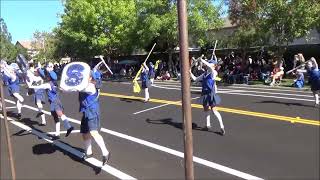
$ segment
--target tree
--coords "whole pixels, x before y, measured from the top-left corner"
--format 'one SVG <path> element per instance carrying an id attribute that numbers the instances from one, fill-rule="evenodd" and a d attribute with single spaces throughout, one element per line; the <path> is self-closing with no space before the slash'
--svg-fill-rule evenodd
<path id="1" fill-rule="evenodd" d="M 277 53 L 280 57 L 289 43 L 294 41 L 294 39 L 306 36 L 316 25 L 319 18 L 319 11 L 320 5 L 319 0 L 229 0 L 229 11 L 230 17 L 233 21 L 233 23 L 238 24 L 243 30 L 254 29 L 256 33 L 263 36 L 262 40 L 271 37 L 270 44 L 277 47 Z"/>
<path id="2" fill-rule="evenodd" d="M 137 34 L 140 38 L 140 46 L 145 47 L 150 46 L 155 42 L 157 42 L 157 49 L 168 53 L 169 57 L 168 59 L 169 69 L 172 73 L 173 60 L 172 62 L 172 55 L 174 51 L 174 48 L 178 46 L 178 32 L 177 11 L 177 7 L 176 0 L 141 0 L 137 1 L 137 5 L 138 27 Z M 194 45 L 198 46 L 202 46 L 207 43 L 207 39 L 206 32 L 210 29 L 216 28 L 223 23 L 220 20 L 218 11 L 210 0 L 203 1 L 195 0 L 188 0 L 188 23 L 190 39 L 190 42 L 194 42 Z"/>
<path id="3" fill-rule="evenodd" d="M 106 54 L 109 56 L 115 53 L 124 52 L 131 52 L 132 42 L 130 38 L 136 25 L 136 18 L 135 1 L 133 0 L 66 0 L 64 13 L 62 16 L 62 21 L 57 31 L 58 38 L 63 42 L 62 47 L 65 49 L 64 53 L 72 57 L 86 58 L 101 54 Z"/>
<path id="4" fill-rule="evenodd" d="M 47 32 L 43 31 L 43 32 L 38 31 L 34 32 L 33 37 L 32 46 L 33 48 L 38 50 L 40 52 L 33 58 L 36 60 L 43 63 L 43 62 L 50 61 L 59 61 L 59 60 L 63 55 L 59 53 L 59 49 L 58 51 L 60 41 L 58 41 L 59 39 L 56 34 L 54 29 L 54 31 L 52 32 Z"/>
<path id="5" fill-rule="evenodd" d="M 26 50 L 19 48 L 16 47 L 11 43 L 12 37 L 8 30 L 5 22 L 4 19 L 0 18 L 0 44 L 1 42 L 0 49 L 0 59 L 5 59 L 9 61 L 14 61 L 18 53 L 24 54 L 28 58 Z"/>

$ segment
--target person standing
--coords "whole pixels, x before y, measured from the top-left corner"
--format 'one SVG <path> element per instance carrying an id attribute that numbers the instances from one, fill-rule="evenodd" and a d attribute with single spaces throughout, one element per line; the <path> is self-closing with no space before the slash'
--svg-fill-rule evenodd
<path id="1" fill-rule="evenodd" d="M 92 156 L 93 152 L 92 151 L 92 137 L 100 148 L 102 152 L 102 166 L 108 161 L 110 157 L 110 153 L 107 149 L 103 137 L 99 134 L 100 124 L 100 114 L 98 96 L 99 98 L 99 88 L 100 88 L 99 84 L 100 74 L 92 71 L 88 86 L 84 90 L 80 92 L 79 91 L 80 110 L 83 114 L 80 129 L 80 133 L 82 133 L 82 137 L 84 142 L 85 150 L 85 154 L 84 158 L 88 158 Z"/>
<path id="2" fill-rule="evenodd" d="M 217 110 L 216 105 L 220 104 L 221 100 L 219 96 L 217 94 L 217 88 L 216 84 L 215 79 L 217 76 L 217 72 L 215 69 L 217 63 L 216 58 L 208 61 L 208 62 L 202 59 L 201 60 L 202 62 L 205 66 L 205 72 L 199 76 L 197 77 L 194 76 L 190 70 L 190 72 L 191 78 L 195 81 L 202 81 L 202 85 L 201 100 L 206 117 L 206 128 L 204 129 L 208 130 L 211 129 L 210 114 L 212 113 L 218 120 L 220 125 L 220 129 L 221 135 L 225 135 L 225 131 L 224 126 L 221 115 Z"/>
<path id="3" fill-rule="evenodd" d="M 142 85 L 142 89 L 144 89 L 145 95 L 144 102 L 148 102 L 150 100 L 149 89 L 150 85 L 149 74 L 149 69 L 147 65 L 145 64 L 147 63 L 143 63 L 142 66 L 143 70 L 142 68 L 141 77 Z"/>

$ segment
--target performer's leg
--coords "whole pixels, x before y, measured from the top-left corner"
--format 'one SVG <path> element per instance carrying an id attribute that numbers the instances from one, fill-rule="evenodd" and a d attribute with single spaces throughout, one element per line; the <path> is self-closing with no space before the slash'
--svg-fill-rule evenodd
<path id="1" fill-rule="evenodd" d="M 43 106 L 41 100 L 37 99 L 36 102 L 38 109 L 38 111 L 41 115 L 42 123 L 40 124 L 45 125 L 46 125 L 45 114 L 43 112 Z"/>
<path id="2" fill-rule="evenodd" d="M 210 118 L 210 114 L 209 107 L 204 107 L 204 110 L 206 118 L 206 126 L 207 128 L 211 128 L 211 123 L 210 120 L 211 122 Z"/>
<path id="3" fill-rule="evenodd" d="M 100 148 L 102 152 L 103 157 L 104 156 L 106 156 L 110 153 L 109 152 L 106 147 L 104 140 L 97 130 L 93 130 L 89 132 L 91 133 L 90 134 L 95 141 L 98 145 Z"/>
<path id="4" fill-rule="evenodd" d="M 148 88 L 143 89 L 145 90 L 145 101 L 148 101 L 150 98 Z"/>
<path id="5" fill-rule="evenodd" d="M 89 156 L 93 154 L 92 151 L 92 142 L 91 138 L 92 138 L 90 134 L 91 133 L 86 133 L 82 135 L 84 142 L 86 156 Z"/>
<path id="6" fill-rule="evenodd" d="M 55 136 L 58 137 L 60 136 L 60 123 L 59 118 L 55 111 L 51 111 L 51 115 L 52 115 L 55 122 L 55 127 L 56 131 Z"/>
<path id="7" fill-rule="evenodd" d="M 315 99 L 315 104 L 318 105 L 319 105 L 319 91 L 320 93 L 319 89 L 318 91 L 313 91 L 313 92 Z"/>
<path id="8" fill-rule="evenodd" d="M 221 115 L 217 110 L 216 107 L 212 107 L 212 111 L 213 113 L 217 118 L 219 122 L 221 130 L 221 132 L 224 136 L 225 133 L 224 126 Z"/>
<path id="9" fill-rule="evenodd" d="M 102 158 L 102 165 L 103 165 L 109 160 L 110 156 L 110 154 L 106 147 L 104 140 L 100 134 L 99 134 L 97 130 L 93 130 L 91 131 L 90 132 L 90 133 L 93 138 L 96 142 L 100 148 L 102 152 L 103 157 Z"/>
<path id="10" fill-rule="evenodd" d="M 23 100 L 24 102 L 24 98 L 18 93 L 13 93 L 13 95 L 17 100 L 16 105 L 18 113 L 18 118 L 22 117 L 21 116 L 21 109 L 23 105 L 22 104 Z"/>
<path id="11" fill-rule="evenodd" d="M 56 112 L 58 116 L 62 121 L 65 129 L 67 129 L 67 132 L 65 136 L 68 137 L 72 130 L 74 129 L 70 124 L 67 118 L 63 113 L 62 111 L 56 111 Z"/>

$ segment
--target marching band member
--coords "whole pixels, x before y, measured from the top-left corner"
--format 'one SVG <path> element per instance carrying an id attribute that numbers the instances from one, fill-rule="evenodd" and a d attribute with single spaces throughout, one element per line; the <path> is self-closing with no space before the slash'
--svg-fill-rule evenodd
<path id="1" fill-rule="evenodd" d="M 26 82 L 29 88 L 32 84 L 38 85 L 43 84 L 44 81 L 43 81 L 42 77 L 45 77 L 44 72 L 41 68 L 34 68 L 33 64 L 29 64 L 29 69 L 27 72 L 28 79 Z M 34 88 L 34 101 L 36 105 L 38 108 L 38 113 L 36 117 L 38 117 L 40 116 L 42 121 L 41 124 L 42 125 L 46 125 L 46 122 L 45 115 L 43 112 L 43 104 L 45 104 L 45 89 L 38 88 Z"/>
<path id="2" fill-rule="evenodd" d="M 318 65 L 315 58 L 313 56 L 308 62 L 306 68 L 307 66 L 307 72 L 309 76 L 309 80 L 311 85 L 311 91 L 313 92 L 315 99 L 315 106 L 318 106 L 319 104 L 320 85 L 320 73 Z"/>
<path id="3" fill-rule="evenodd" d="M 208 61 L 208 62 L 202 59 L 201 58 L 201 62 L 205 65 L 205 72 L 198 77 L 194 76 L 190 70 L 190 72 L 191 78 L 195 81 L 202 81 L 202 89 L 201 98 L 203 106 L 203 108 L 206 114 L 206 127 L 205 129 L 207 130 L 211 128 L 210 119 L 210 113 L 212 112 L 217 118 L 219 122 L 220 125 L 221 135 L 224 135 L 225 133 L 224 125 L 220 114 L 217 110 L 216 107 L 220 102 L 221 101 L 220 97 L 216 94 L 217 92 L 217 87 L 215 82 L 215 78 L 216 78 L 218 73 L 215 69 L 217 63 L 216 59 L 217 59 L 215 56 L 215 60 L 212 59 Z M 211 112 L 210 109 L 209 108 L 211 108 Z"/>
<path id="4" fill-rule="evenodd" d="M 1 64 L 1 71 L 3 71 L 3 72 L 8 79 L 8 91 L 11 97 L 12 96 L 16 101 L 16 107 L 18 112 L 17 117 L 19 119 L 21 119 L 21 110 L 23 105 L 21 104 L 24 102 L 24 98 L 19 94 L 20 90 L 20 83 L 19 78 L 13 68 L 5 64 L 7 63 L 2 61 Z"/>
<path id="5" fill-rule="evenodd" d="M 146 63 L 141 64 L 143 65 L 142 73 L 141 74 L 142 88 L 143 88 L 145 93 L 145 97 L 144 102 L 148 102 L 150 98 L 149 94 L 149 90 L 148 89 L 150 86 L 149 73 L 149 69 L 147 65 L 146 64 Z"/>
<path id="6" fill-rule="evenodd" d="M 155 83 L 154 82 L 155 74 L 155 67 L 152 62 L 149 62 L 149 75 L 151 84 Z"/>
<path id="7" fill-rule="evenodd" d="M 97 71 L 92 70 L 89 80 L 89 84 L 84 90 L 79 92 L 80 110 L 83 114 L 81 122 L 80 131 L 82 135 L 84 141 L 85 151 L 85 158 L 92 157 L 92 148 L 91 139 L 93 138 L 96 142 L 100 148 L 102 152 L 102 161 L 103 165 L 108 161 L 110 157 L 110 153 L 107 149 L 103 137 L 99 134 L 100 124 L 100 114 L 98 96 L 99 98 L 99 90 L 98 90 L 101 86 L 100 79 L 101 81 L 101 74 Z"/>
<path id="8" fill-rule="evenodd" d="M 30 88 L 34 88 L 45 89 L 47 92 L 48 99 L 50 104 L 50 110 L 56 124 L 56 135 L 55 133 L 56 138 L 59 138 L 60 134 L 60 123 L 59 119 L 61 119 L 63 123 L 65 129 L 67 129 L 67 132 L 65 136 L 66 136 L 67 138 L 74 128 L 75 127 L 71 126 L 69 122 L 67 117 L 65 116 L 63 112 L 63 108 L 58 92 L 57 76 L 55 72 L 53 71 L 53 67 L 52 63 L 49 63 L 46 69 L 48 74 L 47 77 L 48 83 L 45 83 L 37 86 L 31 85 Z"/>

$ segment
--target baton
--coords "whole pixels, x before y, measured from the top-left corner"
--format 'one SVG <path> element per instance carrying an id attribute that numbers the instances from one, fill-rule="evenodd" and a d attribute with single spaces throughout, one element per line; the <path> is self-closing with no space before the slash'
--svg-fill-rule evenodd
<path id="1" fill-rule="evenodd" d="M 99 58 L 100 58 L 102 62 L 111 74 L 112 76 L 113 74 L 113 73 L 109 67 L 106 63 L 102 56 L 99 56 Z"/>

